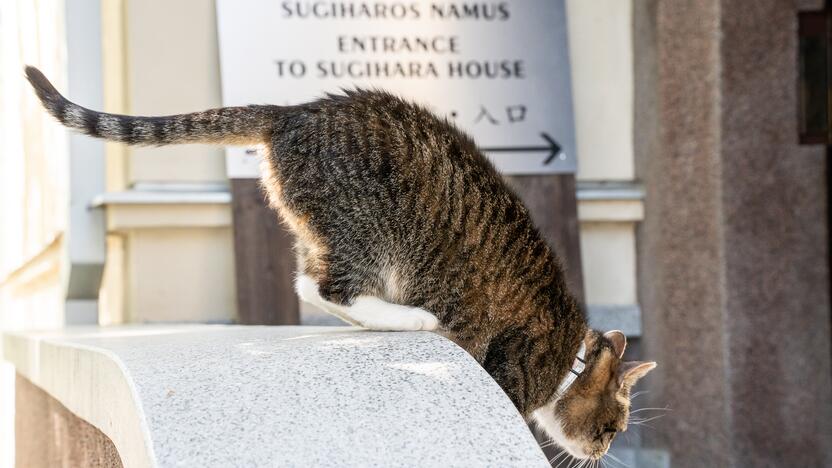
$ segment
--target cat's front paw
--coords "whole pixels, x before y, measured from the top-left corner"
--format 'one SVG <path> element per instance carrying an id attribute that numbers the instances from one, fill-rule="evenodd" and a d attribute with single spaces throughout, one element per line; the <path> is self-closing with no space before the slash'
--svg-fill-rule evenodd
<path id="1" fill-rule="evenodd" d="M 397 318 L 389 317 L 386 325 L 390 331 L 432 331 L 438 328 L 439 323 L 437 318 L 432 314 L 420 308 L 412 307 L 406 307 Z"/>
<path id="2" fill-rule="evenodd" d="M 432 331 L 437 329 L 439 325 L 438 319 L 432 314 L 420 308 L 411 308 L 414 314 L 414 318 L 417 323 L 415 330 Z"/>

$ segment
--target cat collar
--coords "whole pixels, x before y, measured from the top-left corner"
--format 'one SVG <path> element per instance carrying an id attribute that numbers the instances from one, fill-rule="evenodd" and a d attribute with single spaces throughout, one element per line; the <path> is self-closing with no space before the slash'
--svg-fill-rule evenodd
<path id="1" fill-rule="evenodd" d="M 585 359 L 586 347 L 585 343 L 582 340 L 580 347 L 573 363 L 568 373 L 558 387 L 557 392 L 558 398 L 562 397 L 569 388 L 577 379 L 585 369 L 586 365 Z"/>

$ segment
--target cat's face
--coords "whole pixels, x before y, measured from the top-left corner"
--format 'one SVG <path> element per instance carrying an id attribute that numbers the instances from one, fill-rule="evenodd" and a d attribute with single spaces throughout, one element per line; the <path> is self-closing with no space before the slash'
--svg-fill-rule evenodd
<path id="1" fill-rule="evenodd" d="M 614 331 L 602 335 L 591 330 L 585 337 L 587 367 L 561 398 L 553 401 L 534 412 L 533 417 L 537 422 L 556 443 L 574 457 L 582 459 L 590 458 L 597 459 L 606 453 L 615 435 L 626 430 L 630 407 L 630 390 L 637 380 L 656 367 L 656 362 L 622 361 L 622 356 L 627 342 L 622 332 Z"/>

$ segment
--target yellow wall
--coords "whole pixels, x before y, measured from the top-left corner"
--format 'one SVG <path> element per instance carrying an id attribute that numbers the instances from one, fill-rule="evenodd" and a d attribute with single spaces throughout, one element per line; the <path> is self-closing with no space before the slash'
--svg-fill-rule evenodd
<path id="1" fill-rule="evenodd" d="M 567 8 L 573 84 L 577 149 L 579 157 L 578 179 L 583 180 L 630 180 L 634 178 L 633 146 L 633 77 L 632 0 L 567 0 Z"/>
<path id="2" fill-rule="evenodd" d="M 60 266 L 67 216 L 67 157 L 68 143 L 65 132 L 44 112 L 23 76 L 24 63 L 39 66 L 60 87 L 65 85 L 66 75 L 63 2 L 58 0 L 35 2 L 23 0 L 8 0 L 0 3 L 0 161 L 0 288 L 0 329 L 20 328 L 30 326 L 53 326 L 62 324 L 62 291 Z"/>
<path id="3" fill-rule="evenodd" d="M 108 258 L 101 295 L 101 322 L 106 323 L 157 321 L 230 321 L 236 316 L 233 250 L 229 205 L 194 205 L 183 202 L 160 205 L 149 202 L 143 205 L 113 203 L 107 206 L 109 231 L 107 252 Z M 220 82 L 214 2 L 202 0 L 112 0 L 102 4 L 104 46 L 105 105 L 109 111 L 141 115 L 155 115 L 181 113 L 221 106 Z M 226 185 L 223 148 L 203 145 L 187 145 L 159 148 L 129 148 L 112 143 L 108 148 L 108 190 L 164 191 L 175 197 L 176 193 L 223 189 Z"/>
<path id="4" fill-rule="evenodd" d="M 579 181 L 594 181 L 632 183 L 635 178 L 633 130 L 634 92 L 632 0 L 566 0 L 569 33 L 577 148 L 579 169 L 577 176 Z M 581 221 L 581 245 L 584 279 L 588 303 L 606 305 L 637 305 L 635 224 L 643 218 L 641 200 L 624 203 L 610 200 L 597 202 L 579 202 L 579 217 Z"/>
<path id="5" fill-rule="evenodd" d="M 23 64 L 37 65 L 53 79 L 58 86 L 64 86 L 66 81 L 63 2 L 59 0 L 1 0 L 0 5 L 0 331 L 55 327 L 63 324 L 64 290 L 61 279 L 61 270 L 67 221 L 67 166 L 68 142 L 65 132 L 44 113 L 23 77 Z M 0 466 L 14 466 L 14 367 L 0 361 Z"/>
<path id="6" fill-rule="evenodd" d="M 214 1 L 201 0 L 127 0 L 125 13 L 126 17 L 127 96 L 128 109 L 131 114 L 163 115 L 188 112 L 221 106 L 221 96 Z M 130 182 L 225 182 L 224 150 L 220 147 L 200 145 L 187 145 L 161 148 L 131 148 L 128 171 Z"/>

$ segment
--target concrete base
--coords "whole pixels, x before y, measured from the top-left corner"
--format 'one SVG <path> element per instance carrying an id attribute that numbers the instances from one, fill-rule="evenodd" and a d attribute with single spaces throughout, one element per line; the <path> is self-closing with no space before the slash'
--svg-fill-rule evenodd
<path id="1" fill-rule="evenodd" d="M 122 462 L 112 441 L 97 428 L 72 413 L 63 405 L 40 388 L 18 374 L 15 383 L 15 465 L 19 467 L 43 468 L 60 467 L 122 467 Z"/>

